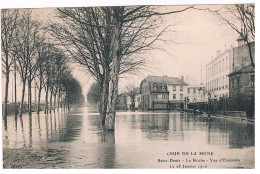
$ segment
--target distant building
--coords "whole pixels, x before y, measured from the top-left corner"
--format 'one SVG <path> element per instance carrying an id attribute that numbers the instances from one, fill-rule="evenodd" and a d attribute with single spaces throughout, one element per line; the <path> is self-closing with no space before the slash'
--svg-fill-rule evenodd
<path id="1" fill-rule="evenodd" d="M 189 85 L 188 87 L 187 96 L 189 100 L 190 103 L 204 102 L 206 101 L 205 94 L 206 90 L 205 92 L 205 86 L 202 84 L 198 85 Z"/>
<path id="2" fill-rule="evenodd" d="M 141 108 L 144 109 L 170 109 L 179 108 L 181 104 L 183 104 L 185 96 L 186 96 L 187 92 L 187 84 L 183 81 L 183 77 L 181 78 L 172 77 L 164 76 L 147 76 L 141 83 L 140 87 L 141 99 Z"/>
<path id="3" fill-rule="evenodd" d="M 135 109 L 141 109 L 141 94 L 137 94 L 135 97 Z"/>
<path id="4" fill-rule="evenodd" d="M 118 95 L 117 104 L 117 109 L 120 110 L 131 110 L 138 109 L 138 108 L 140 104 L 140 97 L 141 97 L 140 93 L 140 89 L 139 88 L 135 88 L 133 89 L 129 92 L 125 92 Z"/>
<path id="5" fill-rule="evenodd" d="M 167 88 L 167 85 L 166 76 L 148 76 L 144 79 L 143 79 L 140 85 L 141 103 L 141 109 L 168 109 L 169 92 Z"/>
<path id="6" fill-rule="evenodd" d="M 178 109 L 182 107 L 181 105 L 184 104 L 185 97 L 187 96 L 187 89 L 188 83 L 187 85 L 184 81 L 183 75 L 181 78 L 172 77 L 168 77 L 167 82 L 169 93 L 169 109 Z"/>
<path id="7" fill-rule="evenodd" d="M 232 59 L 232 46 L 231 49 L 226 49 L 226 45 L 223 53 L 219 50 L 216 51 L 216 55 L 206 66 L 206 84 L 205 82 L 206 90 L 205 99 L 208 100 L 208 96 L 210 96 L 212 100 L 213 99 L 219 99 L 222 97 L 228 97 L 229 95 L 229 78 L 228 76 L 231 71 Z"/>
<path id="8" fill-rule="evenodd" d="M 119 94 L 117 100 L 117 104 L 116 107 L 117 105 L 116 109 L 119 110 L 126 110 L 127 108 L 127 94 L 125 93 L 121 94 Z"/>

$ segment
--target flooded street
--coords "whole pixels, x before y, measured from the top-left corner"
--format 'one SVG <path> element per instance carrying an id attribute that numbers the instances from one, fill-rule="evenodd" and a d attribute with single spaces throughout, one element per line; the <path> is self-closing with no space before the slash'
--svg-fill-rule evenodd
<path id="1" fill-rule="evenodd" d="M 13 116 L 8 116 L 8 131 L 3 130 L 3 160 L 4 168 L 173 168 L 180 164 L 182 169 L 186 166 L 196 165 L 197 168 L 217 168 L 254 168 L 254 123 L 249 123 L 236 120 L 213 117 L 209 120 L 203 116 L 195 116 L 189 113 L 181 113 L 177 112 L 167 113 L 127 112 L 118 112 L 116 118 L 115 133 L 109 132 L 103 133 L 100 120 L 98 113 L 89 113 L 87 108 L 83 108 L 69 114 L 51 114 L 47 115 L 43 114 L 37 115 L 33 113 L 31 118 L 26 114 L 17 120 L 17 125 Z M 179 155 L 173 153 L 179 151 Z M 182 152 L 188 153 L 185 156 Z"/>

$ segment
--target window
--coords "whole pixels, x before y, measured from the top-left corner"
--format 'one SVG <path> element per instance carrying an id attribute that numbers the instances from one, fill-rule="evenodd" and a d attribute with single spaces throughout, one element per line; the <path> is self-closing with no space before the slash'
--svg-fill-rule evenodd
<path id="1" fill-rule="evenodd" d="M 240 79 L 241 78 L 237 77 L 237 82 L 236 80 L 237 84 L 236 87 L 239 87 Z"/>
<path id="2" fill-rule="evenodd" d="M 155 94 L 155 99 L 158 99 L 158 94 Z"/>
<path id="3" fill-rule="evenodd" d="M 162 99 L 165 99 L 165 96 L 166 95 L 162 94 Z"/>
<path id="4" fill-rule="evenodd" d="M 190 88 L 188 88 L 188 93 L 190 93 Z"/>
<path id="5" fill-rule="evenodd" d="M 180 98 L 182 101 L 183 97 L 183 94 L 180 94 Z"/>
<path id="6" fill-rule="evenodd" d="M 183 86 L 180 86 L 180 91 L 183 91 Z"/>
<path id="7" fill-rule="evenodd" d="M 196 88 L 193 88 L 193 92 L 195 95 L 196 91 Z"/>
<path id="8" fill-rule="evenodd" d="M 162 87 L 163 92 L 166 88 L 165 86 L 162 86 Z"/>
<path id="9" fill-rule="evenodd" d="M 173 91 L 176 91 L 176 86 L 173 86 Z"/>
<path id="10" fill-rule="evenodd" d="M 176 99 L 176 94 L 173 94 L 173 99 Z"/>
<path id="11" fill-rule="evenodd" d="M 250 75 L 250 86 L 253 87 L 255 86 L 255 81 L 254 83 L 255 79 L 255 75 Z"/>

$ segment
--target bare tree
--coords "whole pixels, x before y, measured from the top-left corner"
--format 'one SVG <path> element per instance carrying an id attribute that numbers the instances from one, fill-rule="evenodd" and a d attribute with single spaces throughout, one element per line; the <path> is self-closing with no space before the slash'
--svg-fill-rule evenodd
<path id="1" fill-rule="evenodd" d="M 229 5 L 217 10 L 208 9 L 211 13 L 215 15 L 224 23 L 231 27 L 234 31 L 238 33 L 241 38 L 246 44 L 248 47 L 250 60 L 253 67 L 255 67 L 254 58 L 252 54 L 251 41 L 252 43 L 255 39 L 255 5 L 253 4 L 239 4 L 235 5 Z"/>
<path id="2" fill-rule="evenodd" d="M 9 80 L 10 68 L 14 61 L 14 54 L 13 50 L 14 44 L 14 39 L 15 31 L 17 26 L 19 11 L 17 10 L 7 10 L 3 9 L 5 10 L 1 10 L 1 39 L 2 67 L 2 71 L 5 76 L 5 96 L 4 101 L 3 116 L 5 120 L 5 130 L 7 127 L 7 108 L 8 96 Z"/>
<path id="3" fill-rule="evenodd" d="M 22 93 L 20 107 L 19 112 L 19 116 L 21 117 L 23 112 L 24 98 L 26 82 L 28 79 L 28 84 L 29 100 L 28 102 L 29 106 L 31 103 L 31 83 L 34 77 L 34 73 L 36 72 L 36 58 L 35 60 L 36 53 L 36 49 L 39 43 L 39 30 L 40 30 L 38 22 L 32 19 L 31 11 L 29 10 L 24 10 L 21 15 L 21 18 L 20 25 L 17 29 L 15 39 L 15 45 L 16 59 L 18 63 L 18 72 L 20 75 L 22 82 Z M 31 106 L 30 106 L 29 107 L 29 115 L 31 111 Z"/>
<path id="4" fill-rule="evenodd" d="M 35 78 L 35 84 L 38 89 L 38 96 L 37 109 L 37 113 L 38 115 L 40 111 L 40 107 L 41 95 L 42 91 L 46 77 L 44 74 L 46 71 L 46 67 L 49 67 L 47 66 L 46 65 L 48 58 L 49 60 L 50 53 L 50 49 L 52 45 L 48 43 L 42 42 L 38 48 L 37 49 L 37 62 L 38 66 Z"/>
<path id="5" fill-rule="evenodd" d="M 148 6 L 138 6 L 136 7 L 111 7 L 89 8 L 80 8 L 58 9 L 62 23 L 63 24 L 55 24 L 51 25 L 49 30 L 60 42 L 74 60 L 82 65 L 84 65 L 94 78 L 100 84 L 102 92 L 101 102 L 102 104 L 101 108 L 102 122 L 105 129 L 114 129 L 115 106 L 118 90 L 118 79 L 120 74 L 134 71 L 145 64 L 145 59 L 139 59 L 138 54 L 151 49 L 156 48 L 152 46 L 156 41 L 163 40 L 162 35 L 166 32 L 167 27 L 157 31 L 162 21 L 161 15 L 181 12 L 193 7 L 189 7 L 177 11 L 162 13 L 157 12 L 156 8 Z"/>

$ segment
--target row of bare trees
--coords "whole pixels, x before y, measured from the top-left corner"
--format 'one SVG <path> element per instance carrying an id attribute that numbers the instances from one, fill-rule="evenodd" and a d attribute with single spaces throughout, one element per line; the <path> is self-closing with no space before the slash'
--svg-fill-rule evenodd
<path id="1" fill-rule="evenodd" d="M 3 115 L 5 122 L 5 126 L 7 129 L 7 117 L 8 111 L 7 107 L 8 101 L 8 95 L 10 72 L 14 70 L 15 90 L 15 118 L 17 118 L 17 114 L 21 117 L 24 111 L 24 104 L 26 87 L 28 87 L 28 114 L 32 115 L 32 83 L 38 90 L 37 114 L 39 114 L 41 107 L 41 96 L 44 88 L 45 94 L 45 108 L 44 112 L 47 114 L 59 109 L 63 100 L 64 107 L 69 108 L 69 104 L 78 102 L 72 98 L 70 94 L 80 92 L 78 98 L 82 100 L 82 91 L 79 83 L 72 77 L 71 72 L 67 64 L 67 60 L 66 56 L 61 49 L 55 47 L 47 36 L 43 27 L 39 21 L 33 18 L 33 14 L 31 10 L 14 10 L 1 10 L 1 18 L 2 64 L 2 70 L 5 77 L 5 94 L 3 111 Z M 16 78 L 17 72 L 22 83 L 21 96 L 19 108 L 19 113 L 18 114 L 17 102 L 17 94 Z M 78 88 L 71 89 L 74 84 Z"/>
<path id="2" fill-rule="evenodd" d="M 60 23 L 56 22 L 49 26 L 49 31 L 66 50 L 67 54 L 76 62 L 86 67 L 88 71 L 99 84 L 101 88 L 101 99 L 100 112 L 103 128 L 106 130 L 114 130 L 116 101 L 118 93 L 118 87 L 119 77 L 121 74 L 135 72 L 146 63 L 145 59 L 142 59 L 140 55 L 149 50 L 156 48 L 154 44 L 158 41 L 164 41 L 163 34 L 167 31 L 169 26 L 163 27 L 160 25 L 163 20 L 162 16 L 168 14 L 178 13 L 186 10 L 192 8 L 192 6 L 178 10 L 165 13 L 160 13 L 156 7 L 148 6 L 131 6 L 127 7 L 109 7 L 87 8 L 61 8 L 57 9 L 57 13 Z"/>
<path id="3" fill-rule="evenodd" d="M 55 20 L 46 28 L 47 34 L 56 39 L 51 41 L 57 45 L 62 45 L 63 53 L 50 44 L 43 46 L 42 50 L 49 49 L 53 50 L 45 53 L 40 53 L 38 51 L 46 40 L 38 22 L 31 19 L 31 12 L 26 12 L 22 15 L 17 15 L 18 12 L 12 11 L 11 18 L 6 18 L 9 22 L 1 22 L 5 25 L 11 25 L 2 27 L 9 29 L 3 30 L 2 47 L 4 51 L 6 61 L 4 63 L 6 79 L 8 78 L 11 64 L 17 61 L 19 65 L 18 71 L 21 77 L 23 84 L 23 92 L 26 85 L 30 88 L 31 82 L 38 77 L 45 82 L 38 81 L 37 85 L 40 90 L 42 84 L 46 92 L 46 107 L 48 107 L 48 96 L 56 98 L 58 91 L 63 88 L 53 85 L 53 79 L 57 79 L 51 71 L 51 67 L 44 67 L 45 71 L 45 79 L 35 73 L 41 69 L 37 64 L 37 57 L 44 56 L 56 57 L 63 56 L 67 57 L 79 64 L 83 65 L 86 69 L 99 84 L 101 88 L 101 98 L 100 113 L 103 127 L 107 130 L 114 130 L 116 101 L 118 93 L 118 88 L 119 78 L 121 74 L 135 72 L 145 64 L 146 60 L 141 57 L 143 53 L 152 49 L 161 49 L 155 43 L 165 44 L 166 40 L 163 35 L 169 30 L 171 26 L 163 26 L 163 16 L 182 12 L 191 9 L 202 10 L 193 6 L 181 7 L 173 11 L 160 11 L 159 7 L 149 6 L 130 6 L 124 7 L 119 6 L 115 7 L 75 8 L 60 8 L 56 10 Z M 234 25 L 240 29 L 235 31 L 242 31 L 243 39 L 254 38 L 254 12 L 254 6 L 236 6 L 229 6 L 233 8 L 237 11 L 231 11 L 240 23 L 241 27 Z M 226 19 L 227 23 L 231 24 L 230 20 Z M 18 22 L 21 27 L 16 27 Z M 220 11 L 213 11 L 217 14 Z M 9 38 L 19 38 L 8 40 Z M 17 20 L 18 16 L 22 19 Z M 249 26 L 252 22 L 253 27 Z M 7 86 L 8 88 L 8 80 L 6 81 Z M 28 102 L 32 101 L 29 97 Z M 52 98 L 49 103 L 52 104 Z M 2 17 L 4 18 L 4 11 Z M 29 94 L 31 93 L 29 88 Z M 4 111 L 6 112 L 5 106 Z"/>

